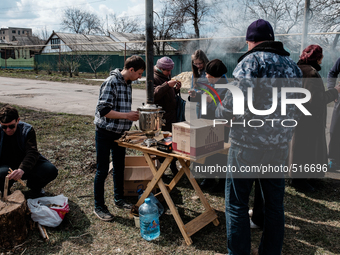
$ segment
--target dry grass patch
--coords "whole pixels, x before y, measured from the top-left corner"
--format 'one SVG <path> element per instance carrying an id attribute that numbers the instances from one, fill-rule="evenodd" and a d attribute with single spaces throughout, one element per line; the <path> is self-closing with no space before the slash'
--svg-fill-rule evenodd
<path id="1" fill-rule="evenodd" d="M 149 242 L 141 238 L 139 231 L 134 225 L 134 221 L 128 217 L 128 212 L 115 207 L 113 200 L 113 185 L 112 178 L 108 178 L 106 182 L 106 203 L 115 217 L 114 222 L 103 222 L 97 219 L 93 213 L 94 206 L 93 197 L 93 182 L 95 174 L 95 137 L 93 117 L 35 111 L 18 107 L 22 120 L 32 124 L 36 130 L 39 150 L 59 168 L 59 177 L 46 187 L 47 195 L 57 195 L 62 193 L 69 198 L 70 210 L 61 225 L 56 228 L 46 228 L 51 241 L 47 243 L 42 241 L 36 228 L 31 230 L 25 243 L 15 249 L 7 251 L 0 249 L 0 254 L 149 254 L 205 254 L 226 253 L 226 232 L 224 210 L 224 194 L 206 194 L 207 198 L 218 214 L 220 225 L 216 227 L 210 224 L 192 236 L 193 242 L 192 246 L 187 246 L 169 210 L 160 218 L 161 230 L 161 235 L 157 240 Z M 287 185 L 285 200 L 286 217 L 285 238 L 283 250 L 283 255 L 326 254 L 340 254 L 340 245 L 339 241 L 340 231 L 340 182 L 335 180 L 325 180 L 322 191 L 314 195 L 307 195 L 297 192 Z M 195 194 L 187 179 L 183 178 L 171 195 L 185 224 L 204 210 L 202 206 L 195 198 Z M 261 230 L 252 230 L 252 246 L 256 247 L 259 243 L 261 236 Z M 136 151 L 128 150 L 128 154 L 135 154 Z M 130 202 L 136 202 L 136 198 L 129 198 Z"/>

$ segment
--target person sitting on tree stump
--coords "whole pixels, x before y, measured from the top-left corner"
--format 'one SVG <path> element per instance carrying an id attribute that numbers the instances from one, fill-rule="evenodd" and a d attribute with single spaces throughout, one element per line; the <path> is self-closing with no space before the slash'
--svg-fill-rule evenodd
<path id="1" fill-rule="evenodd" d="M 36 138 L 36 134 L 33 128 L 30 124 L 20 121 L 18 111 L 10 105 L 6 105 L 0 109 L 0 167 L 0 190 L 3 197 L 4 191 L 4 186 L 5 178 L 8 174 L 9 180 L 8 190 L 10 189 L 14 182 L 20 179 L 27 180 L 27 185 L 31 190 L 31 197 L 38 197 L 43 196 L 44 193 L 43 188 L 57 177 L 58 171 L 56 167 L 38 152 Z M 14 170 L 9 174 L 10 169 Z"/>

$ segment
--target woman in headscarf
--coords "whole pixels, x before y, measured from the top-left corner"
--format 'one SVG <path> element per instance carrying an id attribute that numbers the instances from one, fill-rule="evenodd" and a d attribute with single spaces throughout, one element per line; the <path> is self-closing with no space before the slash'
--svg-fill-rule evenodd
<path id="1" fill-rule="evenodd" d="M 304 105 L 311 115 L 302 115 L 297 125 L 292 139 L 289 159 L 291 164 L 296 164 L 299 170 L 295 173 L 291 171 L 292 185 L 293 186 L 303 191 L 311 192 L 316 191 L 312 184 L 317 184 L 315 178 L 320 178 L 324 176 L 324 171 L 316 172 L 300 172 L 300 166 L 304 168 L 319 167 L 327 167 L 328 162 L 327 155 L 327 149 L 325 132 L 327 112 L 327 104 L 335 100 L 340 92 L 340 85 L 326 91 L 321 77 L 318 72 L 321 70 L 321 65 L 323 57 L 322 48 L 318 45 L 308 45 L 303 51 L 297 64 L 303 73 L 303 88 L 308 89 L 311 94 L 311 99 Z"/>
<path id="2" fill-rule="evenodd" d="M 175 96 L 180 90 L 181 86 L 181 81 L 171 80 L 171 71 L 174 67 L 174 63 L 171 58 L 167 57 L 163 57 L 159 59 L 154 67 L 154 100 L 155 104 L 161 106 L 164 111 L 163 119 L 165 119 L 165 126 L 162 126 L 162 131 L 168 131 L 172 132 L 172 123 L 176 123 L 177 109 L 177 104 Z M 175 176 L 178 172 L 176 165 L 176 159 L 171 162 L 170 168 Z"/>

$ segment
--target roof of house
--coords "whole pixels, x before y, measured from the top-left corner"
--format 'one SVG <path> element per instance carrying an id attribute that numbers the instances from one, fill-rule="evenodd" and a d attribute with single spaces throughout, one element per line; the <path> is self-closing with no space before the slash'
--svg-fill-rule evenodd
<path id="1" fill-rule="evenodd" d="M 79 34 L 67 33 L 53 32 L 53 33 L 48 40 L 48 41 L 53 37 L 51 36 L 56 35 L 73 51 L 100 51 L 98 52 L 120 51 L 124 49 L 123 47 L 118 44 L 113 42 L 113 41 L 110 37 L 106 36 L 96 35 L 89 35 Z"/>
<path id="2" fill-rule="evenodd" d="M 118 32 L 109 32 L 110 36 L 114 41 L 119 42 L 139 41 L 145 41 L 145 35 L 141 34 L 137 34 Z M 128 44 L 126 45 L 129 50 L 145 50 L 145 42 L 141 42 L 141 43 Z M 177 51 L 175 48 L 167 44 L 165 46 L 165 50 L 168 51 Z M 163 48 L 163 44 L 161 44 L 161 51 Z"/>
<path id="3" fill-rule="evenodd" d="M 15 36 L 13 41 L 12 39 L 12 42 L 13 44 L 18 46 L 31 45 L 43 45 L 45 41 L 40 39 L 40 38 L 36 36 L 32 36 L 24 35 L 22 36 Z"/>

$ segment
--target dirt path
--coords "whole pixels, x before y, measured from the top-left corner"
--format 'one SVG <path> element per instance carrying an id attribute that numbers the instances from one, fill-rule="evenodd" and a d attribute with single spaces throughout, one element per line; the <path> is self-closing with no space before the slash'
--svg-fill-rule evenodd
<path id="1" fill-rule="evenodd" d="M 14 104 L 26 107 L 54 112 L 58 112 L 93 116 L 98 98 L 99 90 L 99 86 L 84 85 L 78 84 L 54 82 L 35 80 L 0 77 L 0 102 Z M 132 109 L 135 110 L 146 101 L 146 91 L 138 89 L 133 89 L 133 100 Z M 183 94 L 182 96 L 186 101 L 187 95 Z M 189 103 L 187 103 L 187 109 L 189 112 Z"/>

